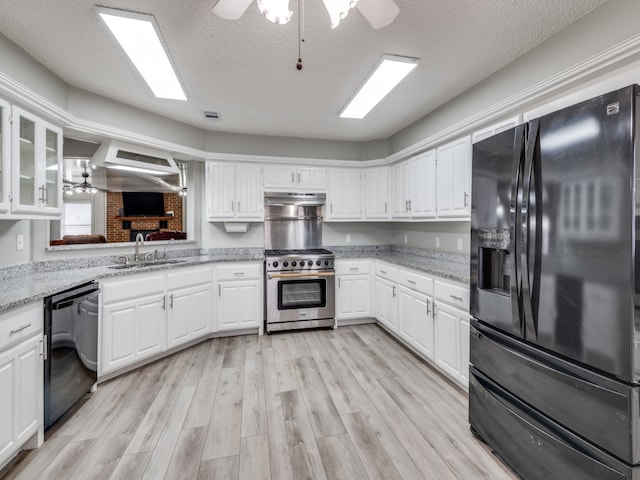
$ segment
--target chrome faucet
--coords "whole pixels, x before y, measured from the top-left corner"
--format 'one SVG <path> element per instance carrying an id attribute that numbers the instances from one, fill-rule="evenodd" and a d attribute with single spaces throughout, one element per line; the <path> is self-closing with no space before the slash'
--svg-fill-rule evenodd
<path id="1" fill-rule="evenodd" d="M 138 233 L 135 240 L 135 246 L 134 261 L 137 262 L 140 260 L 139 247 L 140 245 L 144 243 L 144 239 L 141 233 Z"/>

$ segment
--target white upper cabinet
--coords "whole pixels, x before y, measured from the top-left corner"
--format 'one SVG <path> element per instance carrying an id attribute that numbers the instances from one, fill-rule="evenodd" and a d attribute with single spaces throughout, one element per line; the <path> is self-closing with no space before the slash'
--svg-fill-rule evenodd
<path id="1" fill-rule="evenodd" d="M 471 160 L 472 156 L 471 137 L 467 136 L 437 148 L 437 212 L 439 218 L 454 217 L 470 217 L 471 183 Z"/>
<path id="2" fill-rule="evenodd" d="M 427 219 L 436 217 L 436 151 L 431 150 L 393 166 L 392 172 L 393 180 L 393 218 L 404 218 Z"/>
<path id="3" fill-rule="evenodd" d="M 62 195 L 62 130 L 23 110 L 14 106 L 12 118 L 12 141 L 13 175 L 11 211 L 15 213 L 22 213 L 44 215 L 55 217 L 61 215 Z"/>
<path id="4" fill-rule="evenodd" d="M 9 201 L 10 179 L 10 167 L 11 151 L 10 147 L 11 141 L 10 115 L 11 107 L 8 103 L 0 99 L 0 188 L 0 213 L 5 213 L 9 211 L 10 207 Z"/>
<path id="5" fill-rule="evenodd" d="M 391 214 L 390 195 L 390 167 L 378 167 L 368 168 L 364 170 L 363 194 L 364 200 L 364 215 L 366 219 L 377 219 L 384 220 L 389 219 Z"/>
<path id="6" fill-rule="evenodd" d="M 207 217 L 209 221 L 241 220 L 248 221 L 264 221 L 263 210 L 262 166 L 255 164 L 244 164 L 207 162 L 206 173 Z"/>
<path id="7" fill-rule="evenodd" d="M 325 168 L 309 166 L 299 167 L 288 165 L 264 165 L 264 189 L 268 191 L 308 191 L 325 190 L 327 187 L 327 173 Z"/>
<path id="8" fill-rule="evenodd" d="M 327 203 L 326 220 L 357 220 L 362 217 L 361 196 L 361 169 L 357 168 L 336 168 L 334 169 L 329 169 L 329 179 L 327 191 Z"/>
<path id="9" fill-rule="evenodd" d="M 513 128 L 522 123 L 522 115 L 517 115 L 517 116 L 506 119 L 476 131 L 472 135 L 472 143 L 474 144 L 496 134 L 507 130 Z"/>

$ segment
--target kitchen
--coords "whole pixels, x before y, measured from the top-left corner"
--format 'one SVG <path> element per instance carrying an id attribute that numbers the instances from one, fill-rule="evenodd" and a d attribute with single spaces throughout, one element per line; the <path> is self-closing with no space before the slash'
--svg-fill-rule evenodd
<path id="1" fill-rule="evenodd" d="M 0 45 L 4 58 L 8 59 L 2 79 L 3 98 L 32 110 L 43 104 L 70 125 L 64 134 L 93 128 L 109 138 L 149 145 L 157 150 L 172 151 L 186 159 L 206 159 L 214 164 L 229 162 L 237 169 L 243 162 L 285 166 L 289 168 L 326 168 L 328 205 L 337 197 L 334 189 L 342 190 L 378 167 L 398 165 L 413 157 L 434 150 L 437 158 L 446 158 L 446 147 L 471 134 L 481 136 L 524 114 L 534 118 L 559 108 L 638 81 L 634 52 L 637 30 L 628 11 L 639 8 L 631 3 L 610 1 L 540 45 L 537 49 L 428 116 L 409 125 L 384 141 L 308 140 L 224 132 L 225 111 L 218 131 L 206 131 L 129 106 L 68 85 L 5 38 Z M 364 208 L 353 208 L 353 198 L 342 202 L 348 207 L 331 219 L 330 206 L 323 227 L 322 245 L 342 248 L 392 246 L 396 252 L 412 248 L 467 255 L 470 247 L 468 213 L 459 217 L 442 215 L 427 222 L 411 220 L 406 217 L 368 218 Z M 188 186 L 187 231 L 193 235 L 183 244 L 167 245 L 168 254 L 185 248 L 202 249 L 244 248 L 250 252 L 241 260 L 258 261 L 251 250 L 264 248 L 264 226 L 258 221 L 210 219 L 206 209 L 197 206 L 205 203 L 207 195 L 206 174 L 203 161 L 192 162 Z M 99 251 L 99 256 L 132 255 L 133 245 L 89 251 L 70 248 L 46 249 L 50 239 L 49 221 L 33 216 L 33 221 L 9 217 L 0 224 L 1 263 L 9 267 L 25 264 L 67 260 L 84 258 Z M 384 343 L 385 335 L 375 337 L 377 330 L 365 325 L 357 336 L 347 335 L 350 344 L 331 343 L 334 338 L 319 340 L 326 351 L 358 354 L 356 346 L 385 344 L 381 348 L 412 372 L 425 371 L 424 364 L 411 364 L 413 358 L 393 343 Z M 284 347 L 280 351 L 274 347 L 262 347 L 263 363 L 271 353 L 275 362 L 284 361 L 277 356 L 288 350 L 291 356 L 301 360 L 295 368 L 303 369 L 310 364 L 302 353 L 308 347 L 316 363 L 323 361 L 340 368 L 309 342 L 309 338 L 303 334 L 286 336 L 278 335 L 267 341 Z M 234 349 L 237 339 L 216 343 L 205 358 L 212 362 L 221 361 L 230 368 L 238 359 Z M 302 385 L 300 398 L 288 395 L 288 405 L 295 411 L 313 406 Z M 325 441 L 322 448 L 321 465 L 336 452 L 336 444 Z M 389 367 L 407 385 L 410 380 L 397 364 Z M 450 392 L 452 386 L 433 373 L 438 388 Z M 376 188 L 364 186 L 362 192 L 375 192 L 362 206 L 374 205 Z M 159 288 L 168 297 L 172 280 L 167 276 Z M 255 345 L 241 347 L 245 360 L 255 353 Z M 592 22 L 617 26 L 593 32 Z M 305 61 L 302 73 L 313 66 L 311 54 Z M 243 441 L 262 442 L 262 437 L 243 436 Z M 180 365 L 187 360 L 183 354 L 171 360 Z M 376 260 L 378 253 L 370 250 L 363 255 Z M 118 275 L 106 280 L 118 288 Z M 155 248 L 142 245 L 142 253 L 152 253 Z M 413 451 L 412 462 L 425 461 Z M 25 93 L 25 86 L 45 98 Z M 23 249 L 15 249 L 20 236 Z M 350 179 L 339 187 L 345 174 Z M 401 403 L 412 413 L 411 404 Z M 339 27 L 326 35 L 340 33 Z M 266 446 L 249 444 L 258 450 Z M 240 382 L 237 377 L 225 380 Z"/>

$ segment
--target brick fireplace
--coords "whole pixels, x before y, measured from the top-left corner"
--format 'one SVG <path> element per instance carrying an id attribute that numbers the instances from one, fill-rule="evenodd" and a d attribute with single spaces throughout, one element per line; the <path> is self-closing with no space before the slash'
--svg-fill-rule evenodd
<path id="1" fill-rule="evenodd" d="M 126 217 L 125 221 L 120 217 L 120 213 L 123 206 L 122 193 L 118 192 L 107 192 L 107 240 L 109 243 L 116 242 L 127 242 L 131 241 L 131 231 L 158 231 L 161 227 L 161 222 L 166 222 L 166 227 L 163 226 L 162 229 L 182 231 L 182 197 L 176 193 L 164 193 L 164 211 L 174 211 L 174 217 L 155 217 L 151 218 L 141 217 Z"/>

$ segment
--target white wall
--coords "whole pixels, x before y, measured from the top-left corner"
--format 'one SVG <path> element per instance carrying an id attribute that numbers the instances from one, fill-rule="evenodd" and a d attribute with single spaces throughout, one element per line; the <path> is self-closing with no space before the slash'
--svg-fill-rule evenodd
<path id="1" fill-rule="evenodd" d="M 413 223 L 400 223 L 394 224 L 394 229 L 393 236 L 390 243 L 394 245 L 413 247 L 418 247 L 444 251 L 468 254 L 470 250 L 470 222 L 466 221 L 455 221 L 457 222 Z M 462 242 L 462 249 L 459 248 L 459 242 Z M 404 241 L 406 235 L 407 242 Z"/>
<path id="2" fill-rule="evenodd" d="M 31 261 L 32 257 L 32 252 L 39 246 L 33 245 L 31 232 L 32 222 L 27 220 L 18 221 L 8 220 L 0 221 L 0 265 L 9 265 L 27 263 Z M 17 235 L 23 235 L 24 241 L 24 250 L 20 251 L 16 250 L 16 239 Z"/>

